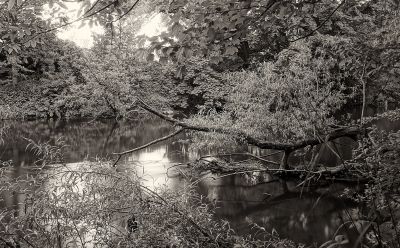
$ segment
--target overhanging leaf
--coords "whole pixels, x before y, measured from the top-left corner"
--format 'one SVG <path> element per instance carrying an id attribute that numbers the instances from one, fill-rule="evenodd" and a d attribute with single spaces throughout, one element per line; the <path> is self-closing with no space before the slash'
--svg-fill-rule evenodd
<path id="1" fill-rule="evenodd" d="M 16 0 L 9 0 L 8 4 L 7 9 L 10 10 L 14 7 Z"/>

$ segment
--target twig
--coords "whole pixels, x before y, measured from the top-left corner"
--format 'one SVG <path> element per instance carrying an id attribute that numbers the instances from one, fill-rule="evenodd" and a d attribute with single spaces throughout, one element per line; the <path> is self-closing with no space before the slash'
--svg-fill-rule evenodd
<path id="1" fill-rule="evenodd" d="M 118 155 L 118 156 L 117 160 L 113 163 L 113 167 L 115 167 L 117 163 L 118 163 L 122 156 L 139 150 L 146 148 L 152 145 L 168 139 L 180 133 L 186 129 L 184 128 L 182 128 L 168 135 L 158 139 L 152 141 L 146 144 L 136 148 L 122 152 L 118 153 L 113 153 L 113 155 Z"/>
<path id="2" fill-rule="evenodd" d="M 303 192 L 303 190 L 307 182 L 309 182 L 310 185 L 311 182 L 315 177 L 313 174 L 310 178 L 307 173 L 306 179 L 302 181 L 302 182 L 295 186 L 295 188 L 297 188 L 301 186 L 302 186 L 301 191 L 301 195 Z"/>
<path id="3" fill-rule="evenodd" d="M 399 233 L 397 227 L 397 225 L 394 214 L 393 213 L 392 206 L 391 208 L 390 203 L 386 198 L 388 209 L 389 207 L 389 212 L 391 217 L 391 221 L 393 226 L 393 228 L 395 232 L 396 240 L 398 245 L 400 245 L 400 238 Z"/>
<path id="4" fill-rule="evenodd" d="M 370 221 L 359 233 L 359 235 L 354 245 L 353 244 L 353 248 L 356 248 L 361 246 L 362 247 L 363 247 L 362 244 L 364 238 L 366 234 L 369 229 L 373 224 L 375 222 Z"/>
<path id="5" fill-rule="evenodd" d="M 99 1 L 96 1 L 92 6 L 85 14 L 78 18 L 72 21 L 64 23 L 64 24 L 48 29 L 45 30 L 37 33 L 28 39 L 24 41 L 22 41 L 22 44 L 24 44 L 33 39 L 39 36 L 56 30 L 70 25 L 79 21 L 86 19 L 95 15 L 110 7 L 110 6 L 114 4 L 119 0 L 115 0 L 98 10 L 90 14 L 88 14 L 94 7 Z"/>
<path id="6" fill-rule="evenodd" d="M 173 211 L 177 213 L 181 216 L 187 219 L 192 226 L 194 227 L 201 233 L 206 237 L 210 239 L 210 241 L 214 241 L 215 242 L 219 245 L 221 245 L 213 235 L 203 228 L 196 223 L 193 219 L 182 212 L 173 204 L 167 203 L 169 202 L 156 192 L 147 187 L 143 185 L 140 185 L 140 187 L 141 187 L 151 194 L 153 195 L 162 201 L 165 205 L 170 206 L 171 206 Z"/>
<path id="7" fill-rule="evenodd" d="M 85 245 L 85 243 L 82 238 L 80 233 L 73 219 L 71 218 L 73 220 L 71 220 L 75 230 L 76 231 L 81 243 L 82 247 L 83 248 L 87 247 Z"/>
<path id="8" fill-rule="evenodd" d="M 10 242 L 9 242 L 1 237 L 0 236 L 0 241 L 1 241 L 6 245 L 8 246 L 6 247 L 15 248 L 13 244 Z"/>
<path id="9" fill-rule="evenodd" d="M 347 0 L 343 0 L 331 13 L 320 25 L 304 36 L 297 38 L 293 40 L 289 40 L 290 43 L 292 43 L 311 36 L 312 35 L 317 31 L 323 26 L 325 25 L 325 24 L 333 15 L 346 1 Z"/>
<path id="10" fill-rule="evenodd" d="M 276 152 L 270 153 L 265 155 L 259 156 L 258 157 L 262 158 L 271 156 L 282 153 L 284 151 L 278 151 Z M 231 162 L 234 164 L 238 164 L 250 161 L 253 158 L 249 158 L 251 159 L 247 159 L 238 161 Z"/>
<path id="11" fill-rule="evenodd" d="M 265 162 L 273 164 L 278 165 L 280 164 L 274 161 L 264 159 L 260 156 L 256 156 L 252 154 L 247 152 L 248 153 L 236 153 L 222 154 L 208 155 L 200 157 L 199 160 L 201 160 L 205 158 L 212 157 L 226 156 L 241 155 L 248 156 L 264 162 Z"/>
<path id="12" fill-rule="evenodd" d="M 115 20 L 111 21 L 114 22 L 119 21 L 121 19 L 133 10 L 134 7 L 138 4 L 140 0 L 136 0 L 136 2 L 124 13 Z"/>
<path id="13" fill-rule="evenodd" d="M 320 175 L 326 174 L 328 175 L 338 173 L 344 169 L 346 168 L 343 166 L 339 166 L 335 167 L 332 167 L 332 169 L 329 169 L 325 168 L 317 171 L 313 171 L 302 169 L 276 169 L 270 168 L 260 169 L 256 169 L 240 171 L 236 171 L 232 173 L 224 174 L 218 177 L 224 177 L 237 174 L 252 172 L 270 172 L 274 174 L 275 175 L 285 173 L 289 174 L 290 173 L 307 173 L 307 177 L 310 174 L 315 175 L 322 176 Z"/>
<path id="14" fill-rule="evenodd" d="M 367 57 L 365 57 L 363 66 L 362 73 L 360 79 L 362 83 L 362 105 L 360 121 L 362 125 L 364 122 L 364 117 L 366 101 L 366 84 L 364 78 L 366 66 L 366 63 Z"/>
<path id="15" fill-rule="evenodd" d="M 19 237 L 26 242 L 30 247 L 35 248 L 37 247 L 35 246 L 24 237 L 22 236 Z"/>

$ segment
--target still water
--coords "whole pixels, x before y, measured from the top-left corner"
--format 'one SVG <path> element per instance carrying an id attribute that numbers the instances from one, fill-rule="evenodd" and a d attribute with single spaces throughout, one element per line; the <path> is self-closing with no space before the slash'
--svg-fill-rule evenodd
<path id="1" fill-rule="evenodd" d="M 280 181 L 265 173 L 253 173 L 240 175 L 222 177 L 208 174 L 198 183 L 197 190 L 216 206 L 216 218 L 221 218 L 229 221 L 232 228 L 240 234 L 251 234 L 262 238 L 262 227 L 269 232 L 276 231 L 281 236 L 306 244 L 320 243 L 329 239 L 336 233 L 346 234 L 350 240 L 356 238 L 356 231 L 343 228 L 338 229 L 344 221 L 363 208 L 339 195 L 345 187 L 359 187 L 355 185 L 332 184 L 317 188 L 297 186 L 298 182 L 290 181 Z M 91 121 L 69 122 L 62 121 L 0 122 L 2 137 L 0 141 L 0 161 L 12 161 L 13 171 L 8 176 L 13 177 L 25 176 L 28 167 L 38 162 L 38 157 L 27 147 L 29 139 L 39 142 L 52 144 L 61 139 L 67 144 L 63 151 L 65 162 L 71 163 L 102 158 L 116 159 L 112 154 L 134 148 L 171 133 L 174 127 L 160 119 L 142 119 L 126 122 L 104 121 Z M 166 185 L 173 190 L 179 188 L 183 179 L 176 176 L 174 172 L 168 168 L 178 163 L 185 163 L 205 155 L 218 153 L 216 150 L 194 151 L 189 149 L 187 137 L 183 134 L 167 141 L 160 143 L 126 156 L 118 168 L 134 165 L 139 167 L 143 174 L 146 185 L 152 187 Z M 351 158 L 351 150 L 354 145 L 350 139 L 339 139 L 333 144 L 343 159 Z M 322 154 L 320 162 L 329 165 L 337 165 L 341 159 L 322 146 Z M 19 195 L 9 197 L 1 196 L 0 208 L 17 206 L 22 200 Z M 274 151 L 256 149 L 252 147 L 240 147 L 235 151 L 248 152 L 258 155 L 268 154 Z M 384 130 L 400 126 L 399 123 L 382 122 Z M 291 165 L 302 163 L 300 159 L 292 157 Z M 277 154 L 268 159 L 279 161 L 281 155 Z"/>

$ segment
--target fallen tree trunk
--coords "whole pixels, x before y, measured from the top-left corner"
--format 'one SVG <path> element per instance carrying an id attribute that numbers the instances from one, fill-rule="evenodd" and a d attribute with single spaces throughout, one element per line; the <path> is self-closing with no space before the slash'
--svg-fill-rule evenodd
<path id="1" fill-rule="evenodd" d="M 204 132 L 216 132 L 231 135 L 235 137 L 240 141 L 245 140 L 249 145 L 253 145 L 259 148 L 264 149 L 270 149 L 284 151 L 280 167 L 282 169 L 288 169 L 288 159 L 291 153 L 296 150 L 309 146 L 313 146 L 325 143 L 336 139 L 342 137 L 349 137 L 354 138 L 363 131 L 363 128 L 357 126 L 353 127 L 341 128 L 332 130 L 332 132 L 328 134 L 323 137 L 319 137 L 303 140 L 298 142 L 290 143 L 283 143 L 263 141 L 253 137 L 243 132 L 221 128 L 216 128 L 204 126 L 196 125 L 192 125 L 181 121 L 166 115 L 154 109 L 141 100 L 138 100 L 138 105 L 142 108 L 155 115 L 167 121 L 183 128 L 189 130 Z"/>

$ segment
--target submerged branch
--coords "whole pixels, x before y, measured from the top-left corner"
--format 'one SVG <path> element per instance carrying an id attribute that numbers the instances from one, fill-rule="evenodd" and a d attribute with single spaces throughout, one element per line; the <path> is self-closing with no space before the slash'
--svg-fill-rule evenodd
<path id="1" fill-rule="evenodd" d="M 305 180 L 318 181 L 322 180 L 331 182 L 335 181 L 354 182 L 360 183 L 369 181 L 371 179 L 362 173 L 358 173 L 352 170 L 354 166 L 350 166 L 349 164 L 344 164 L 333 167 L 319 167 L 314 170 L 306 167 L 301 167 L 292 169 L 274 168 L 241 165 L 237 166 L 223 161 L 214 161 L 198 160 L 188 164 L 188 170 L 195 172 L 207 170 L 213 173 L 219 174 L 218 178 L 239 174 L 246 173 L 261 172 L 268 173 L 279 178 L 287 179 L 288 178 L 305 178 Z M 213 175 L 211 178 L 215 178 Z"/>
<path id="2" fill-rule="evenodd" d="M 278 165 L 280 164 L 274 161 L 270 160 L 268 160 L 261 157 L 263 156 L 257 156 L 250 153 L 229 153 L 227 154 L 222 154 L 208 155 L 200 157 L 199 160 L 205 159 L 206 158 L 219 157 L 223 157 L 239 155 L 246 156 L 253 158 L 260 161 L 276 165 Z"/>

